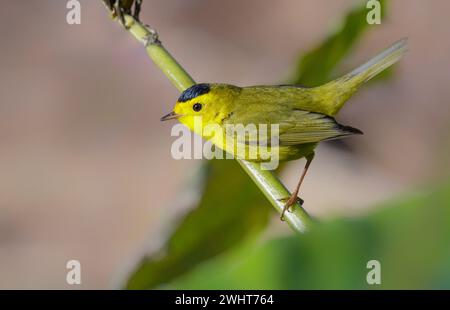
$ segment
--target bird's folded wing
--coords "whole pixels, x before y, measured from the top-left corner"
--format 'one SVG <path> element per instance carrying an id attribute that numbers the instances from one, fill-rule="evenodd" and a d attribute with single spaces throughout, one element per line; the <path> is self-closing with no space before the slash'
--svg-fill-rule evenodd
<path id="1" fill-rule="evenodd" d="M 224 125 L 234 125 L 233 127 L 225 126 L 225 131 L 227 136 L 233 136 L 240 143 L 251 144 L 255 144 L 259 143 L 269 145 L 273 144 L 277 137 L 279 146 L 289 146 L 308 143 L 314 143 L 326 140 L 334 139 L 354 134 L 363 134 L 360 130 L 348 126 L 344 126 L 337 123 L 334 118 L 318 113 L 295 109 L 296 110 L 274 110 L 263 113 L 257 111 L 244 113 L 238 118 L 232 116 L 224 122 Z"/>

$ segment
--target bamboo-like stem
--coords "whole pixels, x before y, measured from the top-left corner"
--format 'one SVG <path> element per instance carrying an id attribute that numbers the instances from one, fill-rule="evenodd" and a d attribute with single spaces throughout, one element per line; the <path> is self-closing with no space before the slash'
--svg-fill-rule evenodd
<path id="1" fill-rule="evenodd" d="M 194 80 L 190 76 L 162 45 L 155 31 L 149 28 L 129 15 L 125 15 L 126 29 L 130 33 L 139 41 L 144 44 L 148 55 L 170 80 L 178 90 L 182 91 L 195 84 Z M 259 164 L 237 159 L 239 163 L 274 207 L 281 215 L 284 205 L 282 199 L 286 199 L 290 195 L 288 191 L 284 186 L 272 172 L 260 169 Z M 294 212 L 285 212 L 285 221 L 296 231 L 302 233 L 307 231 L 312 223 L 311 219 L 304 209 L 297 203 L 293 208 Z"/>

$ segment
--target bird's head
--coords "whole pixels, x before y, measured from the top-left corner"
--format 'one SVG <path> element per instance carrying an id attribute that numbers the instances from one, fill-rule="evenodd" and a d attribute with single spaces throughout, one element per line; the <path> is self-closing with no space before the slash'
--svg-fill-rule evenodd
<path id="1" fill-rule="evenodd" d="M 232 105 L 232 102 L 239 88 L 231 85 L 221 84 L 209 84 L 204 83 L 194 85 L 184 91 L 178 99 L 172 112 L 162 117 L 161 121 L 172 119 L 177 119 L 181 122 L 193 130 L 195 117 L 201 117 L 203 126 L 212 123 L 221 124 L 221 121 L 229 114 L 229 110 Z"/>

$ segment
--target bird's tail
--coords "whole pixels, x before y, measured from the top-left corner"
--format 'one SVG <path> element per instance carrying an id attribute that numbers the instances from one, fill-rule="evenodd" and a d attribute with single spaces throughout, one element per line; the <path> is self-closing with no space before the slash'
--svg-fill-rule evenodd
<path id="1" fill-rule="evenodd" d="M 395 63 L 400 60 L 407 51 L 407 39 L 405 38 L 395 43 L 380 53 L 364 64 L 355 69 L 349 73 L 337 79 L 316 88 L 317 92 L 326 98 L 329 111 L 329 115 L 334 115 L 341 109 L 344 104 L 353 94 L 358 88 L 358 87 L 372 78 Z"/>

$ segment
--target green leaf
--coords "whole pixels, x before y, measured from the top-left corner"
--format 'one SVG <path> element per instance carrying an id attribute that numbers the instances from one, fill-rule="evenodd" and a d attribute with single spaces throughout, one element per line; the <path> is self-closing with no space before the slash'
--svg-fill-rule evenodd
<path id="1" fill-rule="evenodd" d="M 207 172 L 203 196 L 198 206 L 190 211 L 182 220 L 171 236 L 166 245 L 160 252 L 143 259 L 129 279 L 126 285 L 127 289 L 148 289 L 157 287 L 179 276 L 195 267 L 200 263 L 225 251 L 243 239 L 256 234 L 265 227 L 271 207 L 260 191 L 241 168 L 235 160 L 213 160 L 205 165 Z"/>
<path id="2" fill-rule="evenodd" d="M 364 32 L 374 26 L 367 24 L 366 17 L 368 10 L 366 7 L 366 1 L 362 5 L 358 5 L 348 13 L 338 29 L 326 39 L 317 46 L 299 57 L 297 67 L 292 79 L 292 84 L 297 84 L 311 87 L 320 85 L 327 82 L 336 76 L 335 71 L 337 67 L 349 54 Z M 381 0 L 382 16 L 385 16 L 386 5 L 386 1 Z"/>
<path id="3" fill-rule="evenodd" d="M 171 284 L 171 288 L 188 289 L 450 289 L 450 182 L 443 187 L 425 194 L 417 194 L 385 205 L 383 209 L 366 218 L 354 219 L 341 219 L 319 225 L 310 234 L 276 239 L 259 246 L 250 243 L 227 255 L 216 259 Z M 371 260 L 379 260 L 381 267 L 381 285 L 369 285 L 366 280 L 369 270 L 366 263 Z"/>

